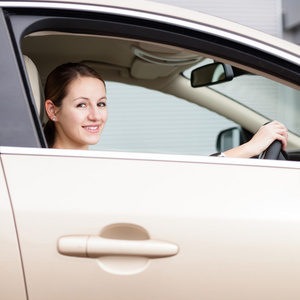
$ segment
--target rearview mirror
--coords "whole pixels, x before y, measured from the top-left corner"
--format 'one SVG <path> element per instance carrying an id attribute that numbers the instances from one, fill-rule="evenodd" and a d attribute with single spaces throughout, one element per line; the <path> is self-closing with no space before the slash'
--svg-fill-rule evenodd
<path id="1" fill-rule="evenodd" d="M 212 85 L 232 80 L 234 75 L 232 67 L 229 65 L 221 63 L 212 63 L 214 64 L 210 64 L 203 66 L 202 66 L 192 71 L 191 76 L 191 83 L 192 87 L 199 87 Z"/>

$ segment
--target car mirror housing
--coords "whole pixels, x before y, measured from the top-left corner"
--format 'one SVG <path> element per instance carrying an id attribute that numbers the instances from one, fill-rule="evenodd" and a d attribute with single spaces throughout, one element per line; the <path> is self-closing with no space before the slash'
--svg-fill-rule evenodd
<path id="1" fill-rule="evenodd" d="M 242 137 L 241 132 L 239 127 L 234 127 L 224 130 L 219 133 L 217 138 L 216 147 L 218 152 L 224 152 L 228 150 L 238 146 L 242 144 L 244 141 Z"/>
<path id="2" fill-rule="evenodd" d="M 233 69 L 230 65 L 222 63 L 214 63 L 203 66 L 202 66 L 192 71 L 191 76 L 191 86 L 194 87 L 200 87 L 213 85 L 218 84 L 224 82 L 230 81 L 233 79 L 234 75 Z"/>

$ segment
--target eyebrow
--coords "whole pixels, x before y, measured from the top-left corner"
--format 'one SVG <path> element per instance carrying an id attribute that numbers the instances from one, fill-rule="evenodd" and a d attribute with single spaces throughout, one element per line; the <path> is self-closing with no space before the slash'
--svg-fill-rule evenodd
<path id="1" fill-rule="evenodd" d="M 80 99 L 89 101 L 91 99 L 83 96 L 81 96 L 76 98 L 72 101 L 80 100 Z M 97 100 L 105 100 L 103 99 L 107 100 L 107 97 L 105 96 L 102 97 Z"/>

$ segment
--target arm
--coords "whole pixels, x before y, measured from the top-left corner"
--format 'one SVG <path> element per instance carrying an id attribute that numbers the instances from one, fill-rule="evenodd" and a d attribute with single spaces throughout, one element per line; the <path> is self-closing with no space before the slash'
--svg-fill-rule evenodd
<path id="1" fill-rule="evenodd" d="M 235 148 L 229 150 L 225 152 L 226 157 L 249 158 L 258 155 L 270 146 L 271 143 L 276 140 L 280 140 L 282 143 L 282 150 L 286 150 L 288 135 L 288 131 L 285 126 L 277 121 L 273 121 L 261 127 L 249 142 L 246 143 Z"/>

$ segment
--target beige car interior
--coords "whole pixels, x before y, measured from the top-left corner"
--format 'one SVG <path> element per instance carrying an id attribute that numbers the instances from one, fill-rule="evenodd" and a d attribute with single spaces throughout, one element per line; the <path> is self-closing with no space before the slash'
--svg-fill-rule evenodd
<path id="1" fill-rule="evenodd" d="M 92 65 L 99 71 L 106 80 L 115 80 L 126 83 L 134 83 L 140 85 L 146 85 L 153 81 L 153 88 L 158 89 L 157 81 L 161 82 L 160 87 L 163 87 L 170 79 L 189 67 L 194 65 L 203 59 L 200 55 L 187 52 L 181 49 L 163 46 L 152 43 L 115 38 L 87 35 L 50 32 L 40 32 L 25 37 L 22 43 L 22 48 L 23 54 L 27 55 L 36 65 L 41 77 L 43 83 L 49 72 L 59 65 L 68 62 L 83 62 L 87 64 Z"/>
<path id="2" fill-rule="evenodd" d="M 198 55 L 190 53 L 179 49 L 143 42 L 114 38 L 75 34 L 65 34 L 53 32 L 40 32 L 25 37 L 22 43 L 22 49 L 24 56 L 24 62 L 32 90 L 38 112 L 43 125 L 47 119 L 44 109 L 44 102 L 43 85 L 48 74 L 58 65 L 68 62 L 82 62 L 94 68 L 102 75 L 105 80 L 109 80 L 138 85 L 159 90 L 163 89 L 173 78 L 189 67 L 194 65 L 203 59 Z"/>
<path id="3" fill-rule="evenodd" d="M 31 87 L 36 107 L 38 113 L 43 126 L 47 121 L 47 114 L 46 114 L 44 105 L 45 99 L 43 88 L 37 67 L 29 57 L 23 54 L 23 58 L 24 62 L 27 72 L 28 77 Z"/>

